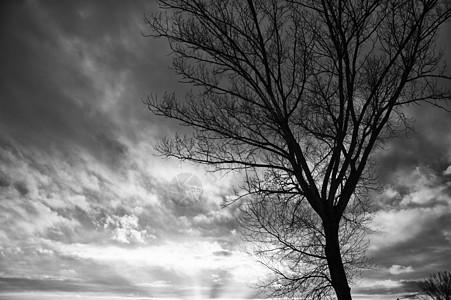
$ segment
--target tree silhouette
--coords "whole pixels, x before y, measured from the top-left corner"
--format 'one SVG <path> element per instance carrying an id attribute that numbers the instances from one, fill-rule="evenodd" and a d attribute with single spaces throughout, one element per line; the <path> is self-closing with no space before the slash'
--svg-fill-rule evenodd
<path id="1" fill-rule="evenodd" d="M 228 0 L 220 1 L 198 0 L 160 0 L 159 4 L 162 11 L 145 19 L 152 31 L 151 36 L 168 39 L 174 59 L 172 67 L 182 80 L 193 87 L 182 102 L 169 92 L 161 100 L 151 96 L 147 101 L 149 109 L 156 114 L 177 120 L 193 129 L 192 136 L 177 135 L 171 139 L 165 138 L 157 148 L 162 155 L 214 166 L 220 169 L 242 170 L 246 175 L 245 187 L 250 197 L 289 201 L 296 227 L 300 221 L 294 216 L 307 207 L 310 215 L 318 217 L 316 227 L 323 237 L 324 255 L 327 264 L 323 277 L 334 290 L 338 299 L 351 299 L 341 227 L 346 225 L 347 208 L 358 204 L 373 181 L 372 167 L 374 150 L 390 138 L 406 129 L 406 119 L 402 109 L 407 104 L 426 103 L 438 106 L 451 95 L 440 81 L 447 78 L 440 64 L 442 53 L 435 45 L 440 26 L 451 17 L 450 2 L 435 0 L 291 0 Z"/>
<path id="2" fill-rule="evenodd" d="M 310 207 L 307 201 L 296 200 L 294 195 L 289 196 L 277 194 L 258 196 L 248 200 L 241 207 L 241 213 L 238 219 L 240 225 L 240 233 L 246 242 L 244 249 L 254 257 L 257 261 L 271 270 L 271 274 L 262 278 L 256 285 L 264 295 L 276 298 L 289 297 L 301 299 L 333 299 L 334 294 L 329 275 L 327 259 L 325 252 L 326 241 L 323 231 L 321 219 Z M 367 208 L 362 206 L 362 202 L 352 202 L 348 206 L 342 218 L 338 233 L 343 264 L 349 281 L 362 270 L 369 267 L 369 262 L 364 255 L 368 242 L 365 238 L 366 229 L 365 225 L 369 215 Z"/>
<path id="3" fill-rule="evenodd" d="M 437 300 L 451 300 L 451 273 L 447 271 L 440 272 L 431 275 L 427 278 L 423 280 L 418 282 L 418 287 L 422 293 L 427 295 L 431 297 L 432 299 Z"/>

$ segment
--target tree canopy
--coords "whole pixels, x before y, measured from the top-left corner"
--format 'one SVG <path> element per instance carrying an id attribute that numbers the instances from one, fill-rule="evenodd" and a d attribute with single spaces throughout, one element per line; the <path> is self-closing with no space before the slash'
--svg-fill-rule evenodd
<path id="1" fill-rule="evenodd" d="M 293 217 L 305 209 L 318 220 L 316 227 L 323 237 L 324 267 L 321 271 L 326 285 L 334 289 L 338 299 L 351 299 L 345 260 L 344 235 L 340 234 L 342 226 L 346 226 L 346 210 L 361 202 L 374 180 L 371 167 L 374 150 L 388 139 L 405 130 L 407 124 L 403 109 L 406 104 L 429 103 L 440 107 L 451 95 L 440 80 L 449 79 L 441 62 L 443 52 L 436 45 L 439 28 L 451 15 L 450 3 L 438 0 L 308 0 L 304 1 L 286 0 L 209 1 L 205 0 L 159 0 L 161 12 L 145 19 L 152 31 L 151 36 L 168 40 L 174 57 L 172 67 L 182 81 L 194 87 L 182 101 L 171 92 L 161 99 L 150 97 L 147 101 L 149 109 L 156 114 L 177 120 L 193 129 L 192 136 L 178 136 L 164 139 L 157 148 L 162 155 L 214 166 L 219 169 L 242 170 L 248 175 L 245 185 L 248 195 L 267 203 L 289 203 L 293 220 L 293 229 L 300 225 L 301 219 Z M 269 216 L 267 211 L 261 210 L 263 218 Z"/>

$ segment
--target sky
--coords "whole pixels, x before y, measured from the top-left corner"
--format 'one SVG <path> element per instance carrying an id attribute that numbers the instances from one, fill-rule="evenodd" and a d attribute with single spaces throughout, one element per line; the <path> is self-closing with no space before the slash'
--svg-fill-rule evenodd
<path id="1" fill-rule="evenodd" d="M 161 95 L 166 91 L 174 91 L 181 95 L 187 90 L 169 68 L 171 59 L 166 41 L 145 37 L 144 14 L 157 11 L 154 1 L 46 1 L 1 1 L 0 50 L 0 299 L 258 299 L 254 284 L 268 272 L 244 253 L 236 218 L 239 212 L 237 205 L 222 208 L 221 203 L 240 179 L 232 174 L 213 174 L 198 166 L 158 157 L 153 147 L 162 138 L 184 130 L 177 123 L 151 115 L 142 101 L 151 95 Z M 451 114 L 428 106 L 406 108 L 416 130 L 391 141 L 377 156 L 384 180 L 383 190 L 373 195 L 375 211 L 370 227 L 368 256 L 373 260 L 374 267 L 365 271 L 352 288 L 354 299 L 406 299 L 415 292 L 415 282 L 434 272 L 451 269 Z M 188 179 L 187 174 L 194 174 L 191 180 L 201 193 L 191 195 L 196 202 L 189 206 L 179 205 L 174 183 Z M 451 44 L 451 27 L 449 23 L 441 32 L 440 45 Z M 445 56 L 451 63 L 451 46 Z"/>

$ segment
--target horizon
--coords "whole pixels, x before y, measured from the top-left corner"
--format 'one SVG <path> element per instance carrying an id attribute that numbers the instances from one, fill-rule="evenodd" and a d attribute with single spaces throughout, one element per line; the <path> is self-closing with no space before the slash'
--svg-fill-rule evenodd
<path id="1" fill-rule="evenodd" d="M 62 293 L 25 293 L 6 293 L 0 296 L 0 300 L 13 300 L 17 299 L 30 300 L 41 300 L 48 299 L 69 300 L 75 299 L 96 300 L 108 299 L 127 300 L 171 300 L 194 299 L 201 299 L 210 300 L 214 299 L 227 300 L 244 300 L 248 299 L 257 300 L 263 300 L 268 298 L 169 298 L 147 297 L 138 297 L 128 296 L 130 297 L 111 295 L 90 295 L 82 294 L 70 295 Z M 353 299 L 360 300 L 373 300 L 377 299 L 381 300 L 402 299 L 411 299 L 411 297 L 407 298 L 403 298 L 402 294 L 398 295 L 375 295 L 371 296 L 353 295 Z M 284 298 L 272 298 L 277 300 L 281 300 Z M 2 298 L 7 297 L 9 298 Z"/>

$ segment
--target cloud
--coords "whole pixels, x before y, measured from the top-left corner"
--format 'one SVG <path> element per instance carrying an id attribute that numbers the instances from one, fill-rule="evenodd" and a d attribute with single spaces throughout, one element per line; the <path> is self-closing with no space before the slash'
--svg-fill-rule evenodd
<path id="1" fill-rule="evenodd" d="M 397 178 L 393 185 L 388 188 L 384 193 L 381 198 L 384 208 L 376 212 L 370 226 L 375 232 L 370 235 L 372 240 L 371 249 L 391 247 L 401 243 L 406 243 L 421 237 L 432 228 L 438 227 L 438 222 L 451 214 L 451 207 L 449 204 L 451 201 L 448 184 L 439 177 L 430 169 L 417 167 L 411 172 L 405 172 L 399 173 Z"/>
<path id="2" fill-rule="evenodd" d="M 37 247 L 36 249 L 35 247 L 35 251 L 40 254 L 43 255 L 51 255 L 55 252 L 52 250 L 46 249 L 41 247 Z"/>
<path id="3" fill-rule="evenodd" d="M 0 289 L 4 292 L 15 292 L 19 291 L 24 292 L 45 291 L 79 292 L 103 292 L 107 287 L 110 294 L 120 294 L 125 295 L 133 293 L 142 296 L 149 296 L 146 290 L 142 288 L 127 284 L 128 283 L 121 278 L 116 276 L 111 276 L 109 279 L 102 282 L 87 282 L 64 279 L 56 279 L 52 278 L 44 279 L 17 278 L 11 277 L 0 277 Z"/>
<path id="4" fill-rule="evenodd" d="M 446 179 L 441 177 L 441 170 L 423 166 L 419 166 L 412 169 L 407 168 L 399 169 L 392 176 L 391 183 L 380 197 L 376 201 L 377 208 L 370 226 L 373 231 L 369 236 L 371 241 L 368 256 L 373 259 L 377 269 L 373 271 L 365 271 L 364 276 L 365 280 L 376 281 L 391 280 L 385 287 L 363 287 L 358 293 L 378 295 L 382 298 L 389 293 L 399 295 L 400 299 L 416 292 L 415 284 L 410 284 L 438 270 L 451 267 L 451 262 L 447 259 L 449 246 L 446 233 L 451 229 L 451 202 L 449 184 Z M 394 286 L 390 287 L 391 282 L 395 282 Z"/>
<path id="5" fill-rule="evenodd" d="M 394 275 L 398 275 L 399 274 L 412 272 L 415 270 L 410 266 L 405 267 L 407 266 L 396 265 L 392 265 L 389 269 L 389 273 Z"/>
<path id="6" fill-rule="evenodd" d="M 147 282 L 143 283 L 140 283 L 136 285 L 150 287 L 166 288 L 170 286 L 172 284 L 169 281 L 159 280 L 148 283 Z"/>
<path id="7" fill-rule="evenodd" d="M 394 288 L 398 288 L 402 286 L 402 283 L 398 281 L 391 280 L 387 279 L 389 280 L 361 280 L 359 283 L 359 289 L 385 290 Z"/>
<path id="8" fill-rule="evenodd" d="M 433 208 L 420 208 L 404 209 L 398 210 L 394 209 L 386 211 L 380 211 L 375 214 L 371 226 L 375 233 L 371 235 L 371 247 L 378 249 L 385 248 L 414 239 L 425 230 L 429 229 L 431 224 L 440 217 L 450 213 L 448 207 L 437 206 Z"/>
<path id="9" fill-rule="evenodd" d="M 451 165 L 447 167 L 445 171 L 443 171 L 443 175 L 451 175 Z"/>
<path id="10" fill-rule="evenodd" d="M 3 8 L 0 42 L 2 46 L 0 77 L 0 197 L 0 290 L 82 291 L 145 294 L 151 290 L 173 298 L 232 297 L 233 291 L 244 290 L 245 283 L 266 272 L 237 251 L 239 240 L 235 219 L 239 206 L 220 207 L 238 177 L 210 175 L 201 168 L 171 160 L 163 161 L 154 157 L 153 146 L 160 137 L 172 135 L 177 124 L 151 115 L 140 101 L 151 93 L 161 94 L 167 89 L 181 96 L 187 88 L 175 83 L 177 79 L 168 68 L 170 51 L 166 42 L 143 38 L 143 13 L 155 9 L 155 2 L 137 1 L 132 5 L 124 1 L 9 1 Z M 451 268 L 448 256 L 451 227 L 449 201 L 450 187 L 442 176 L 450 173 L 450 119 L 441 112 L 422 107 L 408 112 L 417 119 L 418 131 L 413 138 L 399 138 L 389 144 L 380 164 L 391 184 L 382 197 L 380 209 L 374 217 L 371 254 L 380 267 L 378 272 L 389 278 L 375 278 L 379 285 L 362 285 L 369 293 L 402 290 L 405 286 L 401 279 L 418 277 L 441 266 Z M 204 192 L 198 204 L 189 208 L 179 207 L 168 198 L 167 187 L 172 178 L 183 171 L 196 174 L 202 182 Z"/>
<path id="11" fill-rule="evenodd" d="M 233 253 L 229 251 L 225 250 L 221 250 L 223 251 L 217 251 L 213 252 L 213 255 L 218 256 L 223 256 L 227 257 L 233 255 Z"/>
<path id="12" fill-rule="evenodd" d="M 146 240 L 155 239 L 155 236 L 147 234 L 147 230 L 141 230 L 141 229 L 138 223 L 139 220 L 137 216 L 133 215 L 129 215 L 119 216 L 113 215 L 111 216 L 107 216 L 104 222 L 104 228 L 111 228 L 113 232 L 113 239 L 118 241 L 122 243 L 129 244 L 133 242 L 145 243 Z"/>
<path id="13" fill-rule="evenodd" d="M 450 242 L 451 242 L 451 230 L 442 230 L 442 232 L 444 236 L 446 239 L 447 240 Z"/>
<path id="14" fill-rule="evenodd" d="M 357 286 L 352 288 L 353 299 L 360 299 L 364 300 L 371 299 L 385 300 L 400 299 L 407 299 L 411 298 L 417 294 L 416 287 L 411 281 L 383 279 L 385 280 L 365 279 L 366 280 L 361 280 Z"/>
<path id="15" fill-rule="evenodd" d="M 154 157 L 153 145 L 163 136 L 172 134 L 175 123 L 152 116 L 140 100 L 152 93 L 162 94 L 166 90 L 175 90 L 180 96 L 187 89 L 174 83 L 177 79 L 167 67 L 170 63 L 169 48 L 165 42 L 142 38 L 143 14 L 156 6 L 152 1 L 137 1 L 132 5 L 117 0 L 107 4 L 102 2 L 16 1 L 4 5 L 0 39 L 2 50 L 0 76 L 0 195 L 3 199 L 0 203 L 0 290 L 17 291 L 32 289 L 37 291 L 94 292 L 122 290 L 126 293 L 141 295 L 144 290 L 175 298 L 230 295 L 246 288 L 244 282 L 253 273 L 252 264 L 236 252 L 237 237 L 231 234 L 235 229 L 235 208 L 220 209 L 224 194 L 230 192 L 230 181 L 227 177 L 215 178 L 200 168 L 181 164 L 176 161 L 162 161 Z M 180 208 L 168 198 L 167 186 L 174 175 L 188 170 L 199 176 L 205 189 L 201 201 L 193 208 Z M 139 286 L 144 277 L 150 285 Z M 167 291 L 166 283 L 174 286 L 173 291 Z"/>
<path id="16" fill-rule="evenodd" d="M 193 208 L 182 210 L 170 201 L 167 195 L 165 181 L 156 179 L 150 169 L 146 170 L 137 164 L 134 158 L 140 159 L 147 154 L 134 152 L 138 156 L 127 156 L 125 163 L 136 167 L 125 172 L 112 172 L 110 167 L 84 152 L 67 157 L 58 152 L 45 152 L 24 147 L 10 139 L 4 139 L 0 151 L 5 163 L 0 168 L 7 182 L 25 182 L 29 192 L 21 194 L 14 185 L 5 184 L 0 191 L 8 200 L 1 203 L 5 209 L 0 212 L 0 218 L 16 221 L 2 223 L 0 237 L 6 247 L 0 248 L 1 261 L 0 266 L 6 276 L 18 279 L 25 275 L 38 280 L 29 285 L 51 286 L 54 291 L 71 291 L 73 281 L 82 280 L 78 288 L 83 289 L 85 283 L 98 281 L 100 277 L 105 276 L 103 269 L 107 267 L 111 274 L 118 274 L 132 286 L 144 278 L 155 281 L 165 273 L 165 281 L 171 281 L 176 285 L 173 296 L 194 293 L 195 287 L 179 278 L 188 277 L 202 277 L 203 271 L 208 273 L 208 280 L 195 283 L 198 287 L 208 288 L 207 294 L 220 295 L 231 293 L 229 289 L 244 290 L 245 282 L 254 268 L 234 247 L 237 239 L 231 232 L 235 229 L 234 216 L 236 208 L 232 207 L 221 209 L 217 200 L 206 199 Z M 231 275 L 226 288 L 224 279 L 209 277 L 219 270 L 226 270 Z M 19 290 L 14 280 L 7 280 L 3 283 L 9 286 L 8 290 Z M 93 290 L 107 289 L 109 283 L 100 283 Z M 164 287 L 152 286 L 162 295 L 167 295 Z M 14 267 L 11 261 L 27 266 L 27 270 Z M 51 280 L 62 279 L 59 286 Z"/>
<path id="17" fill-rule="evenodd" d="M 169 87 L 164 73 L 170 74 L 166 67 L 170 62 L 166 59 L 155 59 L 151 64 L 145 56 L 164 52 L 166 47 L 155 48 L 152 52 L 147 51 L 149 41 L 142 37 L 140 31 L 143 27 L 142 14 L 154 5 L 147 2 L 137 2 L 132 6 L 119 2 L 109 5 L 80 2 L 61 5 L 54 2 L 36 1 L 24 1 L 4 6 L 8 9 L 0 37 L 3 45 L 2 68 L 0 75 L 0 96 L 2 100 L 0 133 L 9 133 L 25 145 L 47 150 L 50 145 L 68 154 L 81 150 L 87 151 L 116 169 L 126 153 L 126 140 L 148 139 L 151 132 L 158 132 L 157 127 L 165 122 L 154 123 L 141 101 L 153 88 Z M 160 65 L 158 74 L 154 73 L 156 61 Z M 19 14 L 23 17 L 21 22 L 15 16 Z"/>

